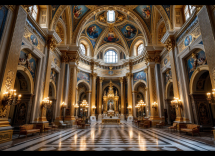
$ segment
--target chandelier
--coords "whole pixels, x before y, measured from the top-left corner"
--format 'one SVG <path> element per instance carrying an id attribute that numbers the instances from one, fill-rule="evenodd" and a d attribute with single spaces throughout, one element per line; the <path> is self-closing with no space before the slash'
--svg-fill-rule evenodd
<path id="1" fill-rule="evenodd" d="M 48 96 L 46 99 L 45 97 L 42 101 L 42 107 L 46 108 L 50 108 L 52 104 L 52 101 L 48 99 L 50 98 Z"/>

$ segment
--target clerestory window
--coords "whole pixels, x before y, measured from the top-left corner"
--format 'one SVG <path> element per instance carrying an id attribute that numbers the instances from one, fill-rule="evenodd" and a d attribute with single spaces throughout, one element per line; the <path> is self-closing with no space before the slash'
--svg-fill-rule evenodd
<path id="1" fill-rule="evenodd" d="M 115 11 L 111 10 L 110 9 L 107 13 L 107 21 L 113 23 L 111 22 L 115 22 Z"/>
<path id="2" fill-rule="evenodd" d="M 111 50 L 110 50 L 106 52 L 104 57 L 105 59 L 105 63 L 117 63 L 118 59 L 117 53 L 115 51 Z"/>

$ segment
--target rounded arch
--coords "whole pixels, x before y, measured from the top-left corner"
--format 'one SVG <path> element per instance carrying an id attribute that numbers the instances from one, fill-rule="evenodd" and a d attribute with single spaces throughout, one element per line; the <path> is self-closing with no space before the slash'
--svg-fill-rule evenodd
<path id="1" fill-rule="evenodd" d="M 120 86 L 114 83 L 112 83 L 112 86 L 116 87 L 118 90 L 118 96 L 122 95 L 121 94 Z M 102 96 L 104 92 L 104 90 L 105 88 L 109 86 L 109 82 L 108 84 L 105 84 L 102 88 Z"/>
<path id="2" fill-rule="evenodd" d="M 133 41 L 131 45 L 130 51 L 129 52 L 130 56 L 138 56 L 138 52 L 137 49 L 140 44 L 144 44 L 142 45 L 145 46 L 145 44 L 143 36 L 140 36 L 136 37 Z"/>
<path id="3" fill-rule="evenodd" d="M 48 98 L 52 99 L 56 99 L 56 87 L 55 82 L 51 79 L 50 78 L 50 83 L 49 84 L 51 85 L 52 91 L 52 96 Z"/>
<path id="4" fill-rule="evenodd" d="M 172 79 L 169 79 L 166 85 L 165 92 L 165 99 L 170 99 L 169 92 L 170 92 L 170 88 L 173 84 L 173 83 Z"/>
<path id="5" fill-rule="evenodd" d="M 142 82 L 145 86 L 146 88 L 147 84 L 146 81 L 142 80 L 139 80 L 135 82 L 134 87 L 133 85 L 134 90 L 137 90 L 138 87 Z"/>
<path id="6" fill-rule="evenodd" d="M 86 56 L 88 56 L 92 57 L 93 47 L 90 41 L 87 37 L 83 36 L 81 36 L 79 42 L 79 46 L 81 42 L 83 44 L 84 44 L 86 48 L 87 53 Z"/>
<path id="7" fill-rule="evenodd" d="M 78 85 L 82 83 L 86 86 L 87 90 L 91 90 L 91 86 L 90 88 L 89 82 L 88 84 L 85 80 L 79 80 L 77 83 L 77 88 L 78 86 Z"/>
<path id="8" fill-rule="evenodd" d="M 60 44 L 66 44 L 67 42 L 67 38 L 66 27 L 64 22 L 60 17 L 55 28 L 56 33 L 58 34 L 62 41 L 61 43 L 57 43 Z"/>
<path id="9" fill-rule="evenodd" d="M 17 72 L 20 72 L 25 78 L 27 80 L 28 90 L 32 95 L 34 91 L 34 82 L 32 76 L 30 72 L 25 66 L 19 65 L 17 67 Z"/>
<path id="10" fill-rule="evenodd" d="M 196 91 L 196 85 L 199 78 L 203 73 L 209 71 L 209 69 L 208 65 L 204 65 L 197 67 L 195 71 L 193 73 L 190 79 L 189 90 L 191 95 L 192 94 Z"/>

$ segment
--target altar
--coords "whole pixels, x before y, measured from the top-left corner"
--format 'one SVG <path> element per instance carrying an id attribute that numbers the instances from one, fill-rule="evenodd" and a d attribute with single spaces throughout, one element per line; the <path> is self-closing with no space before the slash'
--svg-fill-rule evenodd
<path id="1" fill-rule="evenodd" d="M 120 124 L 120 119 L 118 118 L 103 118 L 102 120 L 102 124 Z"/>

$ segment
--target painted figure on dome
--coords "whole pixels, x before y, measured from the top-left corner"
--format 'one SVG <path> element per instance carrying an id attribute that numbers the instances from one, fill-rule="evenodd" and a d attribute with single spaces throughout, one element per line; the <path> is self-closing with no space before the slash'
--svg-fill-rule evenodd
<path id="1" fill-rule="evenodd" d="M 129 38 L 133 38 L 136 34 L 137 31 L 136 28 L 131 25 L 127 25 L 124 30 L 124 27 L 123 29 L 124 33 L 123 31 L 125 37 L 131 39 Z"/>
<path id="2" fill-rule="evenodd" d="M 142 14 L 144 19 L 148 19 L 149 18 L 151 13 L 150 8 L 150 6 L 146 6 L 146 7 L 142 9 Z"/>
<path id="3" fill-rule="evenodd" d="M 98 28 L 94 25 L 90 27 L 87 29 L 87 31 L 88 35 L 92 38 L 97 38 L 98 36 L 98 31 L 95 29 Z"/>
<path id="4" fill-rule="evenodd" d="M 82 13 L 81 9 L 82 10 L 81 6 L 80 9 L 78 5 L 77 4 L 74 8 L 73 12 L 74 16 L 76 19 L 80 18 L 80 17 Z"/>

